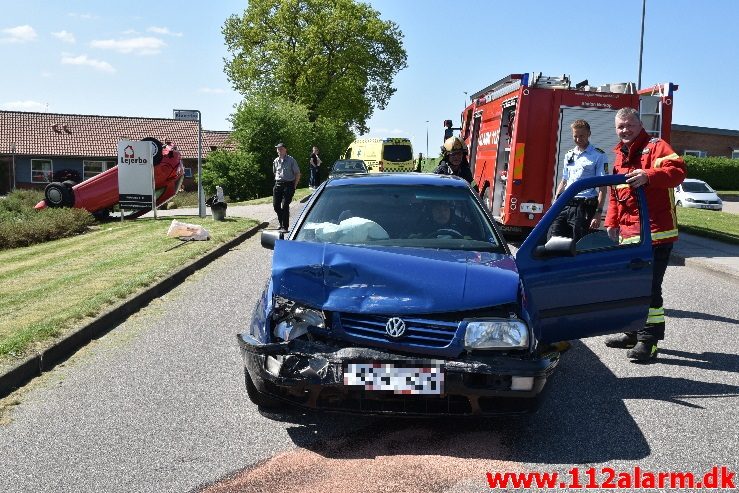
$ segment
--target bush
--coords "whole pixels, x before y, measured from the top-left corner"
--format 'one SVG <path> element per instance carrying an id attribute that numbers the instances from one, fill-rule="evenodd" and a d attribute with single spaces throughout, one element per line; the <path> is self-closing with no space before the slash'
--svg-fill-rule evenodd
<path id="1" fill-rule="evenodd" d="M 72 208 L 62 208 L 46 209 L 39 211 L 34 210 L 35 204 L 43 198 L 43 193 L 36 191 L 19 190 L 8 195 L 6 199 L 0 201 L 0 250 L 5 249 L 23 247 L 42 242 L 54 240 L 83 233 L 95 222 L 94 218 L 87 210 Z"/>
<path id="2" fill-rule="evenodd" d="M 687 167 L 687 177 L 703 180 L 716 190 L 735 190 L 739 189 L 739 159 L 732 159 L 725 157 L 712 157 L 700 158 L 692 156 L 684 156 Z"/>

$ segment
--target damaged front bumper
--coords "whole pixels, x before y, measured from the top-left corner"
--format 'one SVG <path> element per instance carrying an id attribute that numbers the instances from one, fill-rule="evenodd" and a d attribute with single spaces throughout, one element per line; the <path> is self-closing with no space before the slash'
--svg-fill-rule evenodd
<path id="1" fill-rule="evenodd" d="M 529 360 L 515 356 L 489 355 L 449 360 L 407 355 L 363 347 L 340 346 L 301 339 L 284 342 L 264 344 L 248 334 L 239 334 L 238 339 L 246 371 L 259 392 L 303 407 L 337 411 L 376 414 L 439 415 L 504 415 L 531 412 L 547 378 L 559 362 L 559 353 L 553 352 Z M 388 364 L 403 368 L 415 368 L 426 366 L 440 368 L 443 375 L 443 386 L 436 395 L 399 393 L 388 390 L 369 390 L 361 385 L 347 385 L 344 378 L 349 364 Z"/>

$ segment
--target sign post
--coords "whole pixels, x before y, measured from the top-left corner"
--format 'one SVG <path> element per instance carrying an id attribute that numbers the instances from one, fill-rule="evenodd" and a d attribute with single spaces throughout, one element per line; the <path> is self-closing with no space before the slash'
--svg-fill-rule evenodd
<path id="1" fill-rule="evenodd" d="M 198 110 L 182 110 L 174 109 L 173 112 L 175 120 L 194 121 L 198 121 L 198 193 L 199 217 L 205 217 L 205 199 L 202 184 L 202 135 L 201 112 Z"/>
<path id="2" fill-rule="evenodd" d="M 118 142 L 117 150 L 118 154 L 118 179 L 119 201 L 122 221 L 125 209 L 132 210 L 153 209 L 156 219 L 156 208 L 154 192 L 154 178 L 153 169 L 154 143 L 147 141 L 137 141 L 123 140 Z"/>

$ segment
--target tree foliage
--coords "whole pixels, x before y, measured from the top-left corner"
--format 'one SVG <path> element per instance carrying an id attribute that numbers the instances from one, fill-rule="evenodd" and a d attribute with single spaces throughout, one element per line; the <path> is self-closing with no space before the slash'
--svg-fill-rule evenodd
<path id="1" fill-rule="evenodd" d="M 378 12 L 368 5 L 351 0 L 251 0 L 242 16 L 232 15 L 222 28 L 225 40 L 232 57 L 226 60 L 225 72 L 236 89 L 248 99 L 261 95 L 285 97 L 306 107 L 310 121 L 316 121 L 320 116 L 343 122 L 362 133 L 367 132 L 366 123 L 376 107 L 383 110 L 396 90 L 392 86 L 393 77 L 406 66 L 407 55 L 402 45 L 403 34 L 394 22 L 381 20 Z"/>
<path id="2" fill-rule="evenodd" d="M 292 156 L 297 160 L 301 169 L 301 182 L 306 182 L 308 174 L 308 161 L 312 145 L 318 145 L 325 168 L 342 153 L 354 137 L 343 122 L 333 119 L 321 117 L 310 123 L 306 106 L 283 99 L 258 96 L 240 103 L 232 118 L 234 129 L 230 137 L 236 147 L 236 151 L 218 150 L 209 154 L 207 162 L 203 169 L 203 185 L 208 194 L 212 193 L 219 184 L 232 201 L 240 201 L 271 195 L 274 178 L 271 165 L 277 154 L 274 146 L 278 142 L 283 142 Z"/>

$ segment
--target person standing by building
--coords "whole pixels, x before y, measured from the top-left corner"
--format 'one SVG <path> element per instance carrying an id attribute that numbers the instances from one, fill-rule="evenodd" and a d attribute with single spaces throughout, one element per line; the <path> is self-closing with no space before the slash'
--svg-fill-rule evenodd
<path id="1" fill-rule="evenodd" d="M 604 176 L 607 172 L 608 165 L 606 155 L 604 151 L 593 146 L 589 141 L 591 131 L 589 123 L 579 118 L 570 125 L 575 146 L 565 154 L 562 177 L 556 192 L 557 197 L 571 184 L 581 179 L 598 176 Z M 597 191 L 593 188 L 580 191 L 562 210 L 552 224 L 550 231 L 550 236 L 561 236 L 574 239 L 576 242 L 591 230 L 599 228 L 606 192 L 606 187 L 600 187 Z"/>
<path id="2" fill-rule="evenodd" d="M 435 174 L 452 175 L 459 176 L 465 179 L 469 183 L 473 182 L 473 178 L 469 163 L 466 156 L 467 150 L 465 143 L 457 136 L 446 139 L 441 148 L 443 157 L 438 166 L 434 172 Z"/>
<path id="3" fill-rule="evenodd" d="M 609 347 L 629 349 L 627 357 L 636 361 L 648 361 L 657 357 L 657 342 L 664 339 L 665 325 L 662 291 L 662 285 L 673 244 L 678 239 L 678 229 L 672 189 L 682 183 L 686 175 L 686 164 L 663 139 L 650 137 L 644 129 L 637 110 L 630 108 L 623 108 L 616 113 L 615 120 L 616 132 L 620 140 L 614 149 L 616 156 L 613 173 L 626 175 L 626 184 L 612 187 L 605 224 L 609 236 L 612 240 L 622 243 L 639 239 L 640 229 L 638 202 L 631 189 L 643 186 L 648 206 L 653 254 L 653 274 L 649 314 L 642 330 L 608 337 L 604 343 Z"/>
<path id="4" fill-rule="evenodd" d="M 275 178 L 275 184 L 273 190 L 273 207 L 278 217 L 280 231 L 285 232 L 289 230 L 289 206 L 300 179 L 301 173 L 296 160 L 291 156 L 287 154 L 287 149 L 283 143 L 278 143 L 275 147 L 279 156 L 273 160 L 273 170 Z"/>
<path id="5" fill-rule="evenodd" d="M 309 178 L 309 188 L 316 189 L 320 184 L 320 167 L 322 162 L 319 156 L 319 150 L 317 146 L 312 146 L 312 152 L 309 159 L 309 169 L 310 173 Z"/>

